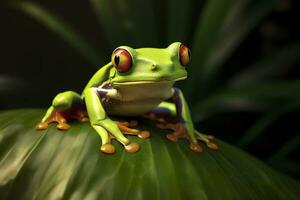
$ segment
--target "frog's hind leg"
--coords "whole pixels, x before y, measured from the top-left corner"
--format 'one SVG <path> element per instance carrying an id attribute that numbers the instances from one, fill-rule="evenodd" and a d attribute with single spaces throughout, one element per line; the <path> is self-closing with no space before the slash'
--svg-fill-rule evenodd
<path id="1" fill-rule="evenodd" d="M 169 102 L 162 102 L 159 106 L 149 112 L 144 115 L 145 118 L 158 122 L 162 124 L 170 123 L 171 124 L 175 124 L 179 122 L 179 121 L 176 114 L 176 109 L 174 104 Z"/>
<path id="2" fill-rule="evenodd" d="M 37 130 L 43 130 L 47 129 L 49 124 L 53 122 L 57 122 L 57 129 L 62 130 L 67 130 L 71 127 L 70 126 L 67 122 L 67 120 L 72 119 L 76 119 L 82 122 L 84 122 L 88 121 L 88 118 L 86 112 L 84 108 L 84 104 L 82 100 L 80 95 L 75 92 L 71 91 L 66 91 L 68 92 L 59 93 L 54 99 L 51 106 L 50 106 L 42 120 L 36 127 Z"/>
<path id="3" fill-rule="evenodd" d="M 176 115 L 176 109 L 174 104 L 169 102 L 162 102 L 158 107 L 146 115 L 144 116 L 147 118 L 151 120 L 156 121 L 158 122 L 157 127 L 161 129 L 168 129 L 173 131 L 173 132 L 169 134 L 168 133 L 166 137 L 170 140 L 175 142 L 179 140 L 177 139 L 183 138 L 187 139 L 190 143 L 190 148 L 194 151 L 198 152 L 202 152 L 203 151 L 200 145 L 193 143 L 187 132 L 185 127 L 180 122 Z M 208 148 L 215 150 L 217 150 L 218 146 L 214 143 L 211 141 L 215 138 L 211 135 L 207 135 L 200 133 L 199 132 L 195 130 L 195 135 L 197 140 L 204 142 Z"/>
<path id="4" fill-rule="evenodd" d="M 167 138 L 172 141 L 176 142 L 180 138 L 186 138 L 190 143 L 190 148 L 195 151 L 197 152 L 201 152 L 203 151 L 201 147 L 197 144 L 194 144 L 189 136 L 186 131 L 185 127 L 180 123 L 173 124 L 171 123 L 161 123 L 156 125 L 158 126 L 156 127 L 163 129 L 168 129 L 173 131 L 172 133 L 167 135 Z M 213 150 L 217 150 L 218 149 L 218 145 L 212 142 L 215 136 L 203 134 L 195 130 L 196 139 L 200 141 L 205 143 L 207 147 Z"/>

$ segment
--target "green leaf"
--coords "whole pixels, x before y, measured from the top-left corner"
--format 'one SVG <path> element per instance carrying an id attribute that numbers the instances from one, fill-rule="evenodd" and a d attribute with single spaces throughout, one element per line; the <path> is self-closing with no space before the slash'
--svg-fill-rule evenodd
<path id="1" fill-rule="evenodd" d="M 281 159 L 279 160 L 275 160 L 269 161 L 269 164 L 275 167 L 275 168 L 284 172 L 295 173 L 300 173 L 300 164 L 299 162 L 291 161 L 287 159 Z"/>
<path id="2" fill-rule="evenodd" d="M 296 97 L 300 97 L 300 94 L 295 91 L 299 91 L 300 87 L 300 80 L 289 80 L 287 81 L 276 81 L 263 83 L 253 84 L 249 86 L 238 86 L 230 88 L 221 93 L 220 95 L 226 97 L 236 97 L 234 96 L 242 97 L 246 97 L 273 98 L 285 98 Z"/>
<path id="3" fill-rule="evenodd" d="M 88 123 L 73 122 L 69 131 L 63 132 L 59 131 L 52 125 L 45 132 L 37 132 L 34 128 L 46 110 L 33 110 L 27 109 L 1 112 L 0 120 L 0 199 L 51 199 L 185 199 L 298 199 L 300 192 L 300 184 L 293 180 L 271 169 L 263 163 L 246 153 L 228 144 L 216 139 L 221 150 L 215 151 L 204 148 L 204 152 L 199 155 L 190 150 L 186 141 L 172 142 L 166 140 L 165 135 L 169 132 L 156 129 L 153 122 L 146 120 L 139 120 L 141 129 L 151 131 L 151 139 L 144 140 L 134 137 L 128 137 L 133 141 L 138 142 L 142 149 L 136 154 L 127 154 L 119 143 L 113 142 L 118 152 L 114 155 L 104 155 L 99 151 L 100 139 Z"/>
<path id="4" fill-rule="evenodd" d="M 198 28 L 196 31 L 192 52 L 193 58 L 191 62 L 192 70 L 190 70 L 194 76 L 189 78 L 186 88 L 196 88 L 201 87 L 202 92 L 198 93 L 192 89 L 190 93 L 201 95 L 201 94 L 205 95 L 211 88 L 214 81 L 217 77 L 221 68 L 225 62 L 238 46 L 260 21 L 265 16 L 270 12 L 277 0 L 257 1 L 212 1 L 214 0 L 208 2 L 208 4 L 204 11 L 203 18 L 199 23 Z"/>
<path id="5" fill-rule="evenodd" d="M 100 54 L 97 50 L 90 46 L 68 23 L 37 3 L 28 1 L 19 1 L 11 5 L 30 16 L 49 29 L 58 35 L 67 42 L 68 42 L 70 46 L 74 47 L 79 53 L 94 65 L 98 65 L 101 60 L 105 57 Z"/>
<path id="6" fill-rule="evenodd" d="M 191 20 L 192 15 L 191 11 L 193 10 L 192 8 L 194 5 L 192 1 L 190 0 L 167 0 L 167 7 L 166 5 L 167 11 L 166 10 L 167 16 L 166 24 L 167 28 L 167 32 L 166 34 L 167 44 L 171 44 L 173 42 L 178 41 L 183 42 L 187 42 L 188 38 L 188 29 L 189 31 L 192 24 L 188 22 Z"/>
<path id="7" fill-rule="evenodd" d="M 278 113 L 268 113 L 264 115 L 259 119 L 257 121 L 254 125 L 247 130 L 241 137 L 236 144 L 241 147 L 245 147 L 261 135 L 263 134 L 266 129 L 267 128 L 276 120 L 279 118 L 280 114 Z"/>
<path id="8" fill-rule="evenodd" d="M 249 84 L 260 81 L 265 81 L 266 79 L 271 78 L 277 74 L 281 73 L 284 69 L 285 72 L 290 66 L 296 63 L 300 60 L 300 42 L 296 43 L 288 46 L 273 53 L 265 58 L 250 66 L 245 68 L 245 69 L 237 74 L 233 77 L 231 79 L 229 84 L 234 86 L 236 85 Z"/>
<path id="9" fill-rule="evenodd" d="M 237 14 L 234 12 L 230 22 L 228 24 L 224 24 L 220 39 L 219 40 L 213 51 L 209 56 L 206 66 L 207 69 L 205 74 L 202 75 L 206 77 L 211 80 L 215 78 L 225 62 L 232 54 L 249 33 L 256 27 L 259 23 L 273 8 L 275 4 L 279 0 L 267 0 L 263 1 L 257 1 L 251 6 L 248 1 L 241 1 L 236 4 L 236 9 L 241 13 Z"/>
<path id="10" fill-rule="evenodd" d="M 206 98 L 201 101 L 195 106 L 193 110 L 194 120 L 198 121 L 203 118 L 203 114 L 209 115 L 218 113 L 226 111 L 226 112 L 245 111 L 245 107 L 249 111 L 257 111 L 257 109 L 271 110 L 280 112 L 289 109 L 299 109 L 299 103 L 300 93 L 298 92 L 300 89 L 300 80 L 293 80 L 291 81 L 278 81 L 264 83 L 260 83 L 249 85 L 244 85 L 226 88 Z"/>
<path id="11" fill-rule="evenodd" d="M 192 49 L 192 55 L 194 59 L 191 60 L 191 72 L 195 75 L 188 79 L 187 87 L 192 89 L 196 82 L 203 79 L 206 69 L 206 65 L 207 57 L 211 54 L 213 50 L 213 46 L 215 45 L 220 33 L 223 24 L 225 19 L 235 2 L 234 0 L 223 1 L 213 0 L 209 0 L 206 4 L 203 10 L 203 14 L 201 15 L 195 31 L 194 38 L 192 44 L 193 44 Z"/>
<path id="12" fill-rule="evenodd" d="M 159 39 L 159 31 L 155 22 L 154 8 L 152 4 L 153 2 L 149 0 L 142 1 L 138 0 L 130 0 L 125 1 L 113 0 L 90 0 L 91 5 L 94 12 L 109 41 L 110 45 L 114 48 L 121 45 L 127 45 L 136 48 L 142 45 L 147 46 L 153 46 L 158 45 Z"/>
<path id="13" fill-rule="evenodd" d="M 282 159 L 287 157 L 287 156 L 298 148 L 300 147 L 300 134 L 298 134 L 292 138 L 284 144 L 283 144 L 281 148 L 270 157 L 270 162 L 279 161 L 277 160 L 282 160 Z"/>

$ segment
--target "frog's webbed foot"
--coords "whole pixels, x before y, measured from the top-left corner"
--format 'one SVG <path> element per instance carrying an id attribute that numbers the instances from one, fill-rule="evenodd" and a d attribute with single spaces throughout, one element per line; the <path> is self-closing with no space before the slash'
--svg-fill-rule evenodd
<path id="1" fill-rule="evenodd" d="M 123 122 L 115 121 L 117 125 L 121 132 L 125 135 L 132 135 L 137 136 L 142 139 L 146 139 L 150 137 L 150 132 L 148 131 L 142 131 L 134 128 L 132 127 L 136 127 L 138 124 L 138 122 L 134 120 L 133 120 L 129 122 Z"/>
<path id="2" fill-rule="evenodd" d="M 51 114 L 46 120 L 41 122 L 36 126 L 36 130 L 42 131 L 43 130 L 47 129 L 50 123 L 56 122 L 57 124 L 56 128 L 60 130 L 64 130 L 65 131 L 69 129 L 70 127 L 70 126 L 67 122 L 67 120 L 71 119 L 75 119 L 81 122 L 85 122 L 89 121 L 89 119 L 86 113 L 82 110 L 60 111 L 54 110 Z"/>
<path id="3" fill-rule="evenodd" d="M 83 109 L 80 109 L 76 110 L 74 113 L 74 111 L 69 114 L 71 114 L 70 117 L 71 118 L 75 119 L 81 122 L 88 122 L 89 120 L 88 116 L 86 112 L 87 111 L 81 110 Z"/>
<path id="4" fill-rule="evenodd" d="M 39 131 L 47 129 L 50 123 L 56 122 L 57 124 L 57 129 L 62 130 L 68 130 L 70 127 L 69 123 L 68 125 L 66 119 L 61 112 L 55 111 L 53 111 L 49 117 L 44 121 L 40 122 L 36 127 L 36 130 L 40 130 Z"/>
<path id="5" fill-rule="evenodd" d="M 212 141 L 214 138 L 214 136 L 212 135 L 208 135 L 200 133 L 199 132 L 195 130 L 196 136 L 197 139 L 207 144 L 206 145 L 206 146 L 211 149 L 216 150 L 218 149 L 218 145 L 212 142 Z"/>
<path id="6" fill-rule="evenodd" d="M 116 125 L 117 131 L 116 129 L 112 129 L 111 131 L 107 130 L 108 134 L 104 132 L 103 132 L 102 128 L 96 127 L 96 129 L 100 135 L 103 143 L 100 149 L 103 153 L 110 154 L 116 153 L 115 152 L 115 148 L 112 143 L 111 145 L 111 140 L 114 139 L 122 143 L 124 147 L 125 150 L 130 153 L 134 153 L 138 151 L 140 148 L 138 144 L 134 142 L 130 142 L 127 138 L 124 137 L 124 135 L 129 135 L 138 136 L 139 138 L 146 139 L 151 135 L 148 131 L 141 131 L 137 129 L 133 128 L 138 125 L 137 121 L 133 120 L 128 122 L 113 121 L 112 123 L 116 124 L 117 126 Z M 112 122 L 108 121 L 106 122 L 110 123 Z M 115 126 L 113 125 L 111 124 L 111 126 Z"/>
<path id="7" fill-rule="evenodd" d="M 190 147 L 193 151 L 198 152 L 202 152 L 203 150 L 198 143 L 193 143 L 185 127 L 182 123 L 178 123 L 174 124 L 170 123 L 160 123 L 156 125 L 158 126 L 156 127 L 163 129 L 169 129 L 173 131 L 172 133 L 167 135 L 166 137 L 170 140 L 175 142 L 178 141 L 179 138 L 183 138 L 188 139 L 188 140 L 190 143 Z M 196 140 L 197 139 L 205 143 L 207 147 L 211 149 L 216 150 L 218 149 L 218 146 L 214 143 L 211 141 L 214 137 L 210 135 L 205 135 L 195 131 L 196 136 Z"/>
<path id="8" fill-rule="evenodd" d="M 162 124 L 164 124 L 168 122 L 170 123 L 173 122 L 171 123 L 176 123 L 177 121 L 174 117 L 166 116 L 158 116 L 160 115 L 153 113 L 155 112 L 148 112 L 150 113 L 145 113 L 147 114 L 143 115 L 144 118 L 154 121 L 158 122 Z"/>
<path id="9" fill-rule="evenodd" d="M 171 134 L 167 134 L 166 138 L 167 137 L 170 141 L 176 142 L 181 138 L 186 139 L 189 141 L 190 145 L 190 149 L 198 153 L 201 153 L 203 150 L 201 146 L 199 144 L 195 143 L 192 142 L 191 138 L 190 138 L 186 129 L 181 123 L 171 124 L 173 123 L 161 123 L 157 124 L 157 127 L 161 129 L 169 129 L 173 131 Z"/>

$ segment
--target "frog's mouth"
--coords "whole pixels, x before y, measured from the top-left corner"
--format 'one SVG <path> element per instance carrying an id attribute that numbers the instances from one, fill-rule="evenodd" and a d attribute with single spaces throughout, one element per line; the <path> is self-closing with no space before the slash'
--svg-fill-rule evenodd
<path id="1" fill-rule="evenodd" d="M 183 76 L 185 77 L 181 77 L 176 79 L 170 80 L 162 78 L 161 79 L 153 80 L 144 80 L 134 81 L 118 82 L 113 82 L 113 85 L 128 85 L 145 84 L 149 84 L 153 83 L 151 84 L 158 83 L 169 83 L 173 82 L 173 83 L 178 81 L 183 80 L 187 78 L 187 76 Z"/>

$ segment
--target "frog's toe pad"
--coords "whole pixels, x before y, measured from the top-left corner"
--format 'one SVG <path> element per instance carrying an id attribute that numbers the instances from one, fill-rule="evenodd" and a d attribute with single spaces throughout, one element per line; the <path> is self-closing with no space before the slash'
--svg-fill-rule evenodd
<path id="1" fill-rule="evenodd" d="M 44 130 L 48 128 L 48 123 L 42 122 L 40 123 L 36 126 L 36 130 L 40 131 Z"/>
<path id="2" fill-rule="evenodd" d="M 59 123 L 58 125 L 57 123 L 57 127 L 56 125 L 57 129 L 62 130 L 68 130 L 70 127 L 70 125 L 66 123 Z"/>
<path id="3" fill-rule="evenodd" d="M 191 143 L 190 145 L 190 149 L 194 151 L 195 152 L 199 153 L 203 152 L 203 151 L 202 147 L 198 144 Z"/>
<path id="4" fill-rule="evenodd" d="M 126 151 L 130 153 L 134 153 L 138 151 L 140 147 L 139 146 L 137 143 L 131 143 L 129 144 L 124 146 Z"/>
<path id="5" fill-rule="evenodd" d="M 106 154 L 114 154 L 116 150 L 115 151 L 115 147 L 111 144 L 103 144 L 100 148 L 101 151 Z"/>
<path id="6" fill-rule="evenodd" d="M 219 148 L 217 144 L 211 142 L 207 142 L 206 144 L 208 148 L 212 149 L 213 150 L 218 150 L 218 148 Z"/>
<path id="7" fill-rule="evenodd" d="M 150 137 L 150 132 L 148 131 L 140 131 L 140 133 L 138 133 L 138 137 L 142 139 L 146 139 Z"/>
<path id="8" fill-rule="evenodd" d="M 166 138 L 167 136 L 167 140 L 168 138 L 170 141 L 177 142 L 178 141 L 178 137 L 176 135 L 172 134 L 167 134 Z"/>
<path id="9" fill-rule="evenodd" d="M 89 122 L 89 118 L 87 117 L 83 117 L 78 120 L 81 122 Z"/>

